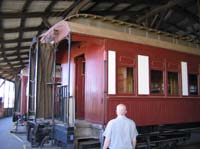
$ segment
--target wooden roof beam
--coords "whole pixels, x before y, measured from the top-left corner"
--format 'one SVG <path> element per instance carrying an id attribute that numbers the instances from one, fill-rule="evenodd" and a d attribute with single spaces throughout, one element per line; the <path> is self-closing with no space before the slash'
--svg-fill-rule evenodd
<path id="1" fill-rule="evenodd" d="M 40 29 L 43 29 L 41 30 L 45 29 L 45 27 L 39 26 L 37 27 L 25 27 L 23 28 L 23 32 L 37 31 Z M 21 27 L 16 27 L 18 28 L 14 28 L 2 29 L 4 30 L 1 29 L 0 31 L 4 33 L 8 33 L 19 32 L 20 28 Z"/>
<path id="2" fill-rule="evenodd" d="M 52 0 L 45 10 L 46 13 L 50 13 L 53 7 L 58 1 Z M 37 36 L 39 36 L 42 32 L 44 29 L 48 29 L 48 28 L 45 24 L 44 19 L 40 25 L 41 29 L 40 27 L 38 30 Z M 48 15 L 46 16 L 41 16 L 43 20 L 44 17 L 47 21 L 49 16 Z M 62 12 L 57 13 L 60 14 L 64 12 Z"/>
<path id="3" fill-rule="evenodd" d="M 4 60 L 3 61 L 7 63 L 9 66 L 9 67 L 13 69 L 14 68 L 10 62 L 5 55 L 5 51 L 3 50 L 1 50 L 1 56 Z M 4 42 L 1 41 L 0 44 L 1 42 L 1 49 L 2 49 L 6 48 L 4 46 Z M 0 39 L 3 39 L 3 34 L 4 33 L 0 32 Z M 0 21 L 0 28 L 2 28 L 2 21 Z M 2 1 L 0 1 L 0 8 L 2 5 Z"/>
<path id="4" fill-rule="evenodd" d="M 155 0 L 157 1 L 153 0 L 155 1 L 143 0 L 92 0 L 93 2 L 104 3 L 119 3 L 117 4 L 124 3 L 128 3 L 132 4 L 145 3 L 157 4 L 161 4 L 164 2 L 161 0 L 162 1 Z"/>
<path id="5" fill-rule="evenodd" d="M 23 29 L 25 25 L 26 18 L 25 17 L 21 17 L 20 28 L 19 35 L 19 39 L 22 39 L 23 37 Z M 23 7 L 22 12 L 23 13 L 27 13 L 27 10 L 31 4 L 33 0 L 26 0 L 26 1 Z M 21 42 L 18 42 L 17 51 L 17 56 L 20 61 L 21 67 L 24 67 L 24 64 L 22 60 L 21 61 L 20 51 L 19 47 L 21 47 Z"/>
<path id="6" fill-rule="evenodd" d="M 22 47 L 18 47 L 8 48 L 1 48 L 1 51 L 16 51 L 16 48 L 17 48 L 21 49 L 19 50 L 30 49 L 30 46 L 20 46 Z"/>
<path id="7" fill-rule="evenodd" d="M 2 75 L 0 72 L 0 78 L 2 79 L 6 79 L 4 80 L 10 81 L 14 83 L 14 81 L 13 80 L 3 76 Z"/>
<path id="8" fill-rule="evenodd" d="M 178 31 L 180 31 L 184 32 L 187 36 L 191 35 L 197 37 L 198 35 L 194 33 L 190 32 L 188 32 L 183 28 L 175 24 L 173 24 L 169 22 L 165 21 L 165 23 L 167 26 L 170 26 L 174 28 Z M 169 27 L 165 29 L 167 30 L 165 31 L 171 32 L 173 31 L 170 31 L 169 28 Z M 173 32 L 175 34 L 176 34 L 174 31 Z M 195 40 L 194 38 L 193 40 Z M 177 35 L 178 35 L 178 34 L 177 33 Z"/>
<path id="9" fill-rule="evenodd" d="M 13 82 L 16 75 L 20 73 L 21 68 L 16 68 L 18 69 L 14 69 L 10 71 L 5 70 L 7 71 L 3 70 L 0 70 L 1 79 L 2 78 L 4 78 L 5 79 Z"/>
<path id="10" fill-rule="evenodd" d="M 13 52 L 15 53 L 4 54 L 6 57 L 10 57 L 15 56 L 18 54 L 18 52 Z M 19 54 L 22 55 L 27 55 L 28 57 L 29 52 L 27 51 L 23 52 L 25 51 L 21 52 L 19 52 Z M 0 54 L 0 58 L 2 55 L 2 54 Z"/>
<path id="11" fill-rule="evenodd" d="M 92 11 L 92 9 L 93 9 L 100 3 L 97 1 L 92 1 L 95 2 L 92 6 L 87 9 L 88 13 L 90 11 Z"/>
<path id="12" fill-rule="evenodd" d="M 186 16 L 189 20 L 195 23 L 199 23 L 200 17 L 200 16 L 197 16 L 186 9 L 180 6 L 176 6 L 174 10 L 179 13 L 183 14 L 184 18 Z"/>
<path id="13" fill-rule="evenodd" d="M 5 40 L 0 40 L 0 42 L 7 43 L 12 43 L 23 42 L 27 42 L 32 41 L 32 38 L 28 38 L 22 39 L 23 38 L 20 38 L 16 39 L 11 39 L 7 40 L 3 39 Z"/>
<path id="14" fill-rule="evenodd" d="M 16 67 L 18 68 L 8 68 L 6 69 L 0 68 L 0 71 L 4 71 L 4 72 L 8 73 L 12 72 L 11 73 L 16 71 L 20 71 L 19 70 L 20 67 Z M 16 64 L 16 66 L 17 66 L 17 65 Z"/>
<path id="15" fill-rule="evenodd" d="M 142 17 L 137 19 L 136 21 L 137 23 L 141 23 L 152 16 L 153 16 L 165 10 L 170 9 L 177 5 L 179 3 L 183 1 L 184 0 L 172 0 L 168 1 L 168 3 L 164 5 L 158 7 L 154 9 L 149 12 L 148 12 L 143 16 Z"/>
<path id="16" fill-rule="evenodd" d="M 74 8 L 66 14 L 68 15 L 63 16 L 65 17 L 73 15 L 79 13 L 80 9 L 86 5 L 91 1 L 89 0 L 80 0 L 76 1 L 79 2 L 74 6 L 76 7 L 72 7 Z M 75 1 L 75 3 L 76 3 L 76 2 Z"/>
<path id="17" fill-rule="evenodd" d="M 19 59 L 17 58 L 15 59 L 10 59 L 9 62 L 19 61 Z M 4 60 L 0 60 L 0 63 L 4 63 L 6 62 Z M 27 58 L 20 58 L 23 60 L 27 60 Z M 1 67 L 1 64 L 0 65 Z"/>
<path id="18" fill-rule="evenodd" d="M 42 17 L 43 22 L 46 27 L 49 28 L 52 26 L 49 22 L 47 18 L 46 17 Z"/>
<path id="19" fill-rule="evenodd" d="M 197 9 L 198 13 L 197 13 L 200 18 L 200 0 L 197 0 Z"/>
<path id="20" fill-rule="evenodd" d="M 145 10 L 149 9 L 149 6 L 147 5 L 147 6 L 135 12 L 133 10 L 131 14 L 130 12 L 130 18 L 126 21 L 130 22 L 128 21 L 133 22 L 135 23 L 136 21 L 135 22 L 136 18 L 136 15 L 138 15 L 142 13 L 142 15 L 145 11 Z M 132 4 L 128 6 L 121 10 L 121 12 L 125 12 L 133 7 L 135 4 L 139 3 L 143 2 L 141 1 L 139 1 L 136 3 L 136 1 L 134 0 L 134 3 L 130 3 Z M 114 19 L 118 19 L 121 15 L 116 15 L 118 16 L 114 17 Z M 144 0 L 143 3 L 145 1 L 145 5 L 146 4 L 149 4 L 149 1 L 147 1 Z"/>
<path id="21" fill-rule="evenodd" d="M 0 15 L 0 19 L 15 18 L 23 18 L 21 17 L 27 18 L 31 18 L 44 17 L 57 16 L 57 14 L 62 13 L 63 13 L 63 11 L 60 11 L 56 12 L 25 12 L 27 13 L 17 12 L 18 13 L 14 12 L 1 12 Z"/>
<path id="22" fill-rule="evenodd" d="M 123 10 L 125 11 L 110 10 L 104 11 L 86 11 L 82 13 L 91 13 L 91 14 L 104 16 L 107 15 L 114 15 L 121 16 L 125 15 L 128 16 L 126 15 L 130 16 L 139 14 L 145 11 L 144 10 L 143 8 L 142 10 L 136 11 L 126 10 L 128 11 Z"/>
<path id="23" fill-rule="evenodd" d="M 10 62 L 10 61 L 6 56 L 4 51 L 2 51 L 1 55 L 3 58 L 4 59 L 3 62 L 6 62 L 13 70 L 13 67 L 11 63 Z"/>

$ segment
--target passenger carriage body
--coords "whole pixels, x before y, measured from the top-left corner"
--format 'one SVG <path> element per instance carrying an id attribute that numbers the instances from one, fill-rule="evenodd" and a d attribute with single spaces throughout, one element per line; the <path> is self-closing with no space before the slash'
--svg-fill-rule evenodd
<path id="1" fill-rule="evenodd" d="M 188 123 L 195 122 L 199 122 L 200 118 L 199 114 L 200 110 L 199 76 L 200 70 L 200 54 L 198 45 L 189 46 L 182 44 L 178 39 L 168 36 L 141 29 L 136 29 L 128 24 L 120 24 L 120 22 L 112 22 L 98 18 L 87 17 L 81 18 L 71 18 L 69 25 L 69 29 L 71 25 L 72 48 L 71 46 L 71 95 L 75 98 L 76 108 L 76 118 L 84 119 L 91 122 L 105 125 L 110 119 L 115 117 L 115 108 L 117 104 L 124 103 L 128 109 L 128 117 L 135 120 L 136 124 L 140 126 Z M 59 62 L 62 68 L 62 82 L 66 82 L 65 78 L 67 70 L 67 50 L 61 49 L 60 52 L 58 48 Z"/>
<path id="2" fill-rule="evenodd" d="M 51 116 L 52 124 L 49 133 L 54 132 L 52 139 L 61 142 L 70 148 L 81 145 L 80 140 L 89 139 L 99 139 L 101 143 L 103 139 L 102 133 L 108 121 L 116 116 L 115 109 L 117 104 L 124 103 L 127 107 L 127 116 L 135 121 L 140 134 L 138 139 L 141 144 L 139 146 L 161 146 L 162 142 L 166 145 L 173 145 L 180 141 L 187 139 L 190 134 L 191 130 L 199 129 L 200 123 L 200 84 L 200 47 L 199 43 L 190 42 L 181 37 L 161 32 L 116 20 L 112 20 L 97 16 L 78 14 L 56 24 L 40 37 L 40 42 L 35 42 L 32 47 L 36 47 L 36 53 L 33 57 L 41 52 L 43 56 L 45 64 L 40 60 L 33 63 L 40 64 L 33 67 L 29 64 L 31 69 L 29 79 L 35 79 L 39 85 L 29 87 L 29 91 L 35 91 L 36 96 L 35 100 L 29 99 L 28 103 L 34 103 L 30 106 L 28 113 L 35 116 L 35 122 L 30 122 L 28 134 L 31 134 L 38 124 L 37 121 L 38 116 L 45 119 Z M 61 73 L 56 72 L 56 65 L 60 67 Z M 55 89 L 58 84 L 61 92 L 57 93 Z M 37 73 L 31 74 L 36 68 L 39 68 Z M 61 125 L 57 118 L 64 120 Z M 40 67 L 48 71 L 43 73 Z M 55 79 L 57 73 L 59 74 L 59 79 Z M 45 56 L 48 52 L 50 56 Z M 35 77 L 38 72 L 39 77 Z M 57 80 L 61 80 L 61 85 Z M 41 138 L 39 142 L 44 142 Z M 37 93 L 37 86 L 39 90 Z M 41 125 L 43 128 L 43 121 Z"/>

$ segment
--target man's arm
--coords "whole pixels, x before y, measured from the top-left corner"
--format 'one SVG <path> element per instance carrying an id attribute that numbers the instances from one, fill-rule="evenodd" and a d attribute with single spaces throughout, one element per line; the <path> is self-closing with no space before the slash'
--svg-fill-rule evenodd
<path id="1" fill-rule="evenodd" d="M 136 145 L 136 137 L 134 137 L 132 141 L 133 149 L 135 149 Z"/>
<path id="2" fill-rule="evenodd" d="M 103 149 L 107 149 L 110 143 L 110 139 L 106 137 L 104 141 Z"/>

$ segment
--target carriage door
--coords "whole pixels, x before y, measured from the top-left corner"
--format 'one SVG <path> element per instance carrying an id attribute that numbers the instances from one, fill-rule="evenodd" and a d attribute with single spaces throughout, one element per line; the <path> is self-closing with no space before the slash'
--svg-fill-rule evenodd
<path id="1" fill-rule="evenodd" d="M 75 107 L 76 111 L 75 109 L 76 118 L 80 119 L 84 119 L 85 109 L 85 60 L 84 55 L 82 55 L 75 58 L 76 71 L 75 69 L 76 76 L 75 81 Z"/>

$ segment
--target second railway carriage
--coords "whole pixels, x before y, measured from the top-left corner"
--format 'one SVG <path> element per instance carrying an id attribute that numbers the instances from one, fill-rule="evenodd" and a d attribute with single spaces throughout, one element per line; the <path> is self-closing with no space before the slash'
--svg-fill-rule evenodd
<path id="1" fill-rule="evenodd" d="M 194 127 L 199 127 L 200 117 L 200 85 L 200 47 L 199 43 L 192 42 L 182 37 L 160 32 L 124 22 L 102 18 L 97 16 L 80 14 L 71 17 L 64 21 L 59 22 L 55 25 L 41 37 L 41 43 L 52 43 L 57 44 L 56 63 L 61 66 L 61 84 L 69 86 L 69 93 L 75 102 L 75 119 L 85 120 L 94 124 L 105 126 L 109 120 L 115 117 L 115 108 L 117 104 L 122 103 L 127 106 L 128 113 L 128 117 L 135 121 L 141 134 L 145 133 L 147 136 L 153 132 L 158 132 L 161 126 L 170 126 L 170 129 L 175 128 L 184 129 Z M 147 138 L 148 142 L 152 142 L 151 138 Z"/>

